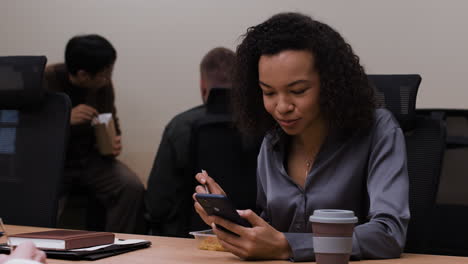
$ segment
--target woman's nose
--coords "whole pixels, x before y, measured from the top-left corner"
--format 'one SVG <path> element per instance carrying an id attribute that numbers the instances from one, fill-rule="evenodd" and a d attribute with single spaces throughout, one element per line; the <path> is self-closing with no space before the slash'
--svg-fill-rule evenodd
<path id="1" fill-rule="evenodd" d="M 281 114 L 285 114 L 294 110 L 293 104 L 286 98 L 280 98 L 277 105 L 276 110 Z"/>

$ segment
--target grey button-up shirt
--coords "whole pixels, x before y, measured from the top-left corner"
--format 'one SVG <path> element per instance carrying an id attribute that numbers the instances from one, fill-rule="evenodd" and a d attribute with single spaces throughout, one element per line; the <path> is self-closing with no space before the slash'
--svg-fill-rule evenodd
<path id="1" fill-rule="evenodd" d="M 368 133 L 355 135 L 345 140 L 329 135 L 323 145 L 306 180 L 304 189 L 300 187 L 290 178 L 284 166 L 286 142 L 279 141 L 274 149 L 272 135 L 265 136 L 259 155 L 257 179 L 258 183 L 258 194 L 257 201 L 262 217 L 278 230 L 284 233 L 292 250 L 294 261 L 307 261 L 314 260 L 314 251 L 311 226 L 307 220 L 315 209 L 342 209 L 353 210 L 359 219 L 353 238 L 352 259 L 393 258 L 399 257 L 404 247 L 408 222 L 410 217 L 408 201 L 408 179 L 404 136 L 398 124 L 389 111 L 382 109 L 376 109 L 374 125 Z"/>

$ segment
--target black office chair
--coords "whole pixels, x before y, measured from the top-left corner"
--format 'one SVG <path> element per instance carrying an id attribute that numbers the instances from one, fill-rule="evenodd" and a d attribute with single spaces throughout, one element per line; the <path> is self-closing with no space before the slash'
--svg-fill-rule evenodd
<path id="1" fill-rule="evenodd" d="M 229 111 L 229 90 L 223 89 L 211 89 L 207 104 L 208 117 L 196 121 L 192 129 L 191 140 L 191 153 L 192 169 L 190 174 L 194 175 L 202 169 L 206 170 L 217 182 L 223 188 L 230 199 L 238 209 L 249 209 L 256 210 L 256 177 L 257 157 L 261 142 L 261 138 L 247 138 L 241 134 L 234 126 Z M 193 210 L 190 222 L 190 230 L 200 230 L 210 228 L 200 218 L 197 213 Z M 192 181 L 192 190 L 197 184 L 195 180 Z"/>
<path id="2" fill-rule="evenodd" d="M 70 109 L 71 105 L 69 98 L 63 94 L 46 92 L 43 86 L 43 73 L 46 62 L 46 57 L 25 56 L 19 57 L 0 57 L 0 202 L 0 214 L 7 224 L 27 225 L 34 226 L 55 227 L 56 223 L 59 191 L 62 180 L 66 142 L 69 126 Z"/>
<path id="3" fill-rule="evenodd" d="M 430 239 L 436 226 L 431 226 L 441 170 L 443 156 L 445 149 L 445 141 L 446 131 L 445 124 L 442 120 L 429 117 L 416 115 L 415 108 L 417 92 L 422 78 L 418 75 L 368 75 L 369 80 L 376 88 L 379 101 L 383 106 L 390 110 L 399 122 L 405 134 L 407 157 L 408 172 L 410 183 L 409 199 L 411 218 L 408 229 L 405 252 L 420 253 L 427 253 L 430 243 Z"/>
<path id="4" fill-rule="evenodd" d="M 468 183 L 467 170 L 468 172 L 468 110 L 464 109 L 421 109 L 417 110 L 418 114 L 435 117 L 446 121 L 447 127 L 446 149 L 435 210 L 432 225 L 436 227 L 431 238 L 431 244 L 430 249 L 433 254 L 468 256 L 468 197 L 466 187 Z"/>

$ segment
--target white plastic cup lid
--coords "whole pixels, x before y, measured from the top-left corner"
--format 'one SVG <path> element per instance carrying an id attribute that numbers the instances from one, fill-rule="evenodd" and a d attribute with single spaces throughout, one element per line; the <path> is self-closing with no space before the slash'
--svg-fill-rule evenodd
<path id="1" fill-rule="evenodd" d="M 358 222 L 358 218 L 354 215 L 354 212 L 349 210 L 327 209 L 321 209 L 319 210 L 314 210 L 313 215 L 310 216 L 309 219 L 310 222 L 324 223 L 343 224 L 356 223 Z"/>

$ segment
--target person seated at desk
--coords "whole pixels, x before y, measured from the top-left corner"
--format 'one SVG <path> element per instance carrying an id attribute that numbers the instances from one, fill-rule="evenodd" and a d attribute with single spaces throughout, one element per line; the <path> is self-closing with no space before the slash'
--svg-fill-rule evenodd
<path id="1" fill-rule="evenodd" d="M 353 210 L 359 219 L 353 238 L 352 259 L 365 259 L 397 258 L 401 255 L 405 242 L 408 223 L 410 218 L 408 196 L 409 187 L 404 136 L 399 125 L 390 112 L 384 109 L 377 109 L 373 89 L 368 82 L 366 74 L 350 45 L 330 26 L 298 13 L 280 13 L 260 24 L 249 28 L 237 50 L 237 61 L 233 89 L 235 113 L 239 126 L 249 133 L 261 132 L 265 135 L 258 159 L 257 181 L 258 185 L 257 204 L 261 209 L 260 216 L 249 210 L 240 211 L 240 215 L 251 223 L 252 228 L 243 227 L 218 217 L 208 216 L 193 195 L 195 208 L 206 223 L 212 226 L 223 247 L 243 259 L 291 259 L 295 261 L 314 261 L 314 251 L 310 225 L 308 219 L 315 209 L 342 209 Z M 195 178 L 202 184 L 207 184 L 210 192 L 216 194 L 224 194 L 223 188 L 205 173 L 198 173 Z M 216 228 L 215 223 L 239 235 L 235 236 Z M 202 185 L 195 188 L 196 193 L 206 193 Z"/>
<path id="2" fill-rule="evenodd" d="M 0 254 L 0 264 L 35 264 L 46 263 L 46 255 L 43 251 L 36 248 L 33 242 L 28 241 L 20 244 L 10 255 Z"/>
<path id="3" fill-rule="evenodd" d="M 64 92 L 71 98 L 72 108 L 70 120 L 71 126 L 65 168 L 65 182 L 69 185 L 77 183 L 95 194 L 98 200 L 106 209 L 106 219 L 105 230 L 110 232 L 133 233 L 144 233 L 143 207 L 144 187 L 136 174 L 116 158 L 122 152 L 121 133 L 118 116 L 116 116 L 115 97 L 114 90 L 111 78 L 117 54 L 111 43 L 100 35 L 83 35 L 74 37 L 66 44 L 65 57 L 65 64 L 62 63 L 48 66 L 45 71 L 45 79 L 49 90 L 60 92 Z M 114 119 L 117 134 L 115 140 L 113 155 L 105 156 L 97 151 L 94 130 L 90 123 L 99 113 L 112 113 Z"/>
<path id="4" fill-rule="evenodd" d="M 207 103 L 210 92 L 213 88 L 222 89 L 230 89 L 232 85 L 232 72 L 235 60 L 235 52 L 223 47 L 218 47 L 209 51 L 203 58 L 200 64 L 200 90 L 203 104 L 176 115 L 166 126 L 154 162 L 148 181 L 145 202 L 151 228 L 151 234 L 165 236 L 188 237 L 192 208 L 191 198 L 192 190 L 196 184 L 193 180 L 190 164 L 190 147 L 192 128 L 195 122 L 208 117 Z"/>

